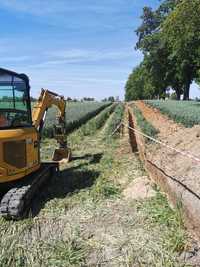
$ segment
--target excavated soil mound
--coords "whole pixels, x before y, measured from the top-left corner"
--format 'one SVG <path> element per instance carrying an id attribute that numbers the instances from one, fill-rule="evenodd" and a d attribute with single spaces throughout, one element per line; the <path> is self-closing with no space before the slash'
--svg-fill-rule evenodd
<path id="1" fill-rule="evenodd" d="M 145 176 L 137 178 L 133 181 L 128 186 L 123 192 L 124 198 L 127 199 L 133 199 L 140 200 L 153 197 L 157 194 L 156 193 L 153 189 L 149 180 L 147 176 Z"/>

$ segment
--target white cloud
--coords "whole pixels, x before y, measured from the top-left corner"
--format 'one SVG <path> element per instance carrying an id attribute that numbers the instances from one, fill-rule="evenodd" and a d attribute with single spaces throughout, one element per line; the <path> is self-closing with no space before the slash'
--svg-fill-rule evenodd
<path id="1" fill-rule="evenodd" d="M 67 50 L 61 50 L 49 52 L 44 55 L 45 59 L 42 61 L 40 57 L 40 63 L 33 64 L 28 67 L 43 68 L 58 65 L 75 64 L 100 62 L 103 61 L 114 61 L 125 60 L 128 58 L 133 58 L 138 63 L 141 59 L 141 53 L 137 51 L 131 51 L 131 49 L 117 50 L 110 51 L 108 50 L 92 50 L 75 49 L 71 49 Z"/>

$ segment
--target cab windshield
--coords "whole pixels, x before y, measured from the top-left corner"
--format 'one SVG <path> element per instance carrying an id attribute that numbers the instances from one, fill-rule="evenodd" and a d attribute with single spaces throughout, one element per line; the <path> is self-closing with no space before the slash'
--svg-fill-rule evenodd
<path id="1" fill-rule="evenodd" d="M 3 75 L 0 75 L 0 129 L 5 128 L 26 127 L 31 125 L 31 121 L 29 107 L 28 89 L 26 87 L 26 82 L 22 79 L 18 77 L 7 74 Z"/>

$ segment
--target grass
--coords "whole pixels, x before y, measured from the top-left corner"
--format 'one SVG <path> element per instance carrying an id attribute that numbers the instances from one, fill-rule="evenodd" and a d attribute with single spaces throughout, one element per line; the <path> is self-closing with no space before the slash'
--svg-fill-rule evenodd
<path id="1" fill-rule="evenodd" d="M 150 122 L 147 121 L 144 117 L 141 111 L 135 106 L 133 107 L 133 111 L 136 117 L 137 123 L 139 127 L 142 131 L 145 134 L 151 137 L 156 137 L 157 133 L 158 135 L 158 130 L 153 127 Z M 147 141 L 147 138 L 146 139 Z M 148 140 L 149 142 L 149 139 Z"/>
<path id="2" fill-rule="evenodd" d="M 158 191 L 157 192 L 156 196 L 148 201 L 141 204 L 141 208 L 139 205 L 139 210 L 140 208 L 144 211 L 142 212 L 148 215 L 148 221 L 152 224 L 158 224 L 162 226 L 164 228 L 162 229 L 167 228 L 165 240 L 165 244 L 164 245 L 166 246 L 167 250 L 179 253 L 183 252 L 186 246 L 187 240 L 186 232 L 185 232 L 182 214 L 182 210 L 180 205 L 179 205 L 174 209 L 172 209 L 169 205 L 165 196 Z"/>
<path id="3" fill-rule="evenodd" d="M 185 127 L 192 127 L 195 125 L 200 124 L 200 119 L 199 115 L 200 109 L 200 103 L 195 101 L 181 101 L 169 100 L 165 101 L 159 100 L 149 100 L 144 102 L 148 103 L 147 104 L 155 108 L 159 109 L 162 113 L 167 115 L 176 122 L 178 123 L 182 123 Z"/>
<path id="4" fill-rule="evenodd" d="M 61 167 L 61 176 L 51 179 L 32 203 L 32 214 L 36 217 L 17 222 L 7 222 L 0 218 L 0 229 L 2 237 L 0 241 L 0 266 L 64 266 L 69 267 L 74 266 L 138 266 L 176 267 L 186 266 L 179 260 L 179 254 L 185 246 L 186 240 L 185 230 L 182 224 L 180 210 L 171 210 L 165 197 L 160 192 L 153 198 L 140 201 L 129 199 L 125 199 L 122 193 L 135 178 L 142 177 L 145 173 L 137 156 L 124 150 L 125 146 L 122 139 L 116 138 L 110 138 L 109 143 L 104 139 L 105 133 L 114 117 L 114 112 L 107 121 L 107 125 L 89 136 L 84 136 L 80 128 L 68 137 L 73 153 L 73 161 L 67 164 L 63 163 Z M 50 157 L 49 152 L 55 145 L 54 140 L 46 139 L 43 145 L 42 153 L 45 158 Z M 91 125 L 89 120 L 85 127 Z"/>

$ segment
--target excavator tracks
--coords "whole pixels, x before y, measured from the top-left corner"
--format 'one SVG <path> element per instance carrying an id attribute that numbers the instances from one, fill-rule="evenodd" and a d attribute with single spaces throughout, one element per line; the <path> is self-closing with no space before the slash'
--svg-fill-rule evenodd
<path id="1" fill-rule="evenodd" d="M 3 197 L 0 204 L 0 215 L 7 219 L 19 220 L 25 217 L 30 208 L 32 200 L 39 189 L 54 173 L 59 171 L 59 168 L 58 163 L 45 163 L 41 166 L 40 170 L 28 177 L 22 182 L 8 191 Z"/>

